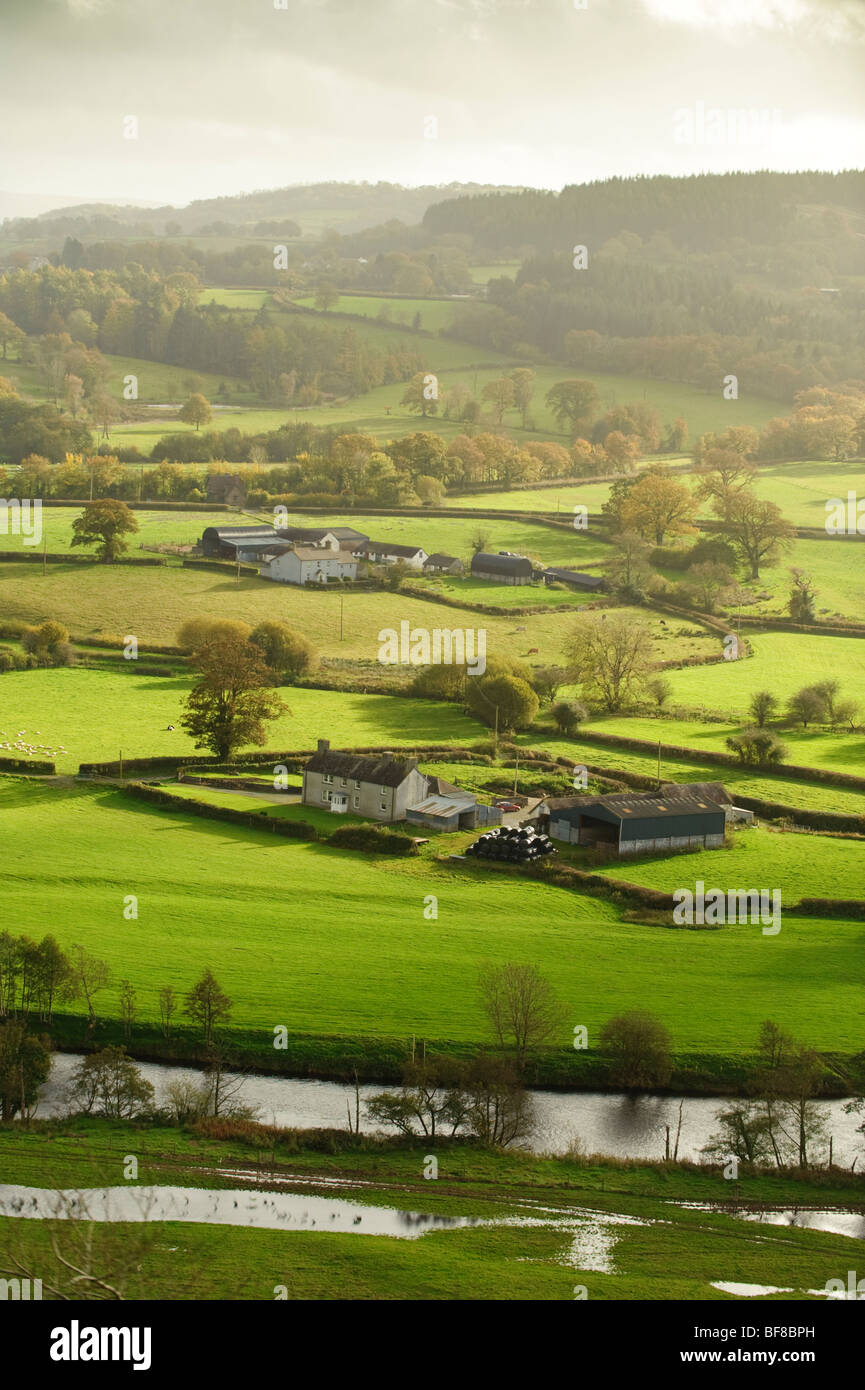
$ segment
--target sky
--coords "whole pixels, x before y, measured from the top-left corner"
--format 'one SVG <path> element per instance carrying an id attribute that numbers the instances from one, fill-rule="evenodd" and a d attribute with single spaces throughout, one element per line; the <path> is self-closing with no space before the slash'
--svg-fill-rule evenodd
<path id="1" fill-rule="evenodd" d="M 194 199 L 324 180 L 383 180 L 412 185 L 467 181 L 553 188 L 615 175 L 756 169 L 865 167 L 865 0 L 2 0 L 0 7 L 0 127 L 7 133 L 0 161 L 0 190 L 24 203 L 38 194 L 62 200 L 184 205 Z"/>

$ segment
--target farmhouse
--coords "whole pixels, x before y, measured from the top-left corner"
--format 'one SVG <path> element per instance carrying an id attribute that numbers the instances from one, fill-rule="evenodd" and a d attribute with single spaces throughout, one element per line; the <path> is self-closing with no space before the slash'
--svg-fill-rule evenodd
<path id="1" fill-rule="evenodd" d="M 366 757 L 331 750 L 329 740 L 319 739 L 316 753 L 308 760 L 303 773 L 302 800 L 304 804 L 334 811 L 350 812 L 384 822 L 405 820 L 408 807 L 422 801 L 427 793 L 427 778 L 418 771 L 417 759 L 399 759 L 390 752 Z"/>
<path id="2" fill-rule="evenodd" d="M 687 848 L 718 848 L 723 845 L 726 819 L 724 806 L 679 786 L 673 795 L 654 796 L 632 793 L 573 798 L 549 798 L 539 804 L 536 811 L 537 818 L 552 838 L 571 843 L 605 849 L 613 856 Z"/>
<path id="3" fill-rule="evenodd" d="M 474 555 L 471 564 L 472 577 L 492 580 L 499 583 L 514 585 L 525 585 L 532 582 L 534 575 L 532 563 L 526 557 L 502 553 L 496 554 L 480 552 Z"/>
<path id="4" fill-rule="evenodd" d="M 308 545 L 328 545 L 333 546 L 335 542 L 338 548 L 357 550 L 368 542 L 369 537 L 351 527 L 311 528 L 295 526 L 279 527 L 277 533 L 280 539 Z"/>
<path id="5" fill-rule="evenodd" d="M 390 542 L 368 541 L 359 547 L 357 553 L 363 558 L 374 564 L 393 564 L 401 561 L 413 569 L 420 570 L 428 558 L 427 553 L 423 548 L 413 545 L 407 545 Z"/>
<path id="6" fill-rule="evenodd" d="M 247 487 L 242 474 L 209 473 L 207 478 L 206 491 L 207 501 L 213 503 L 221 502 L 230 507 L 241 507 L 245 506 L 247 495 Z"/>
<path id="7" fill-rule="evenodd" d="M 441 553 L 434 553 L 427 558 L 423 566 L 424 572 L 428 574 L 461 574 L 464 569 L 462 561 L 457 558 Z"/>
<path id="8" fill-rule="evenodd" d="M 307 761 L 303 776 L 302 802 L 338 813 L 348 812 L 383 822 L 405 821 L 438 830 L 470 829 L 501 822 L 501 812 L 496 808 L 480 804 L 476 795 L 435 776 L 426 776 L 418 770 L 417 759 L 402 759 L 389 752 L 365 757 L 331 750 L 329 740 L 319 739 L 316 754 Z"/>
<path id="9" fill-rule="evenodd" d="M 259 572 L 261 577 L 278 582 L 297 585 L 318 584 L 357 579 L 358 560 L 351 550 L 338 548 L 338 543 L 334 546 L 306 546 L 296 545 L 285 548 L 271 546 L 269 552 L 261 557 Z"/>
<path id="10" fill-rule="evenodd" d="M 552 567 L 546 569 L 543 574 L 544 582 L 548 584 L 553 583 L 560 583 L 577 590 L 592 592 L 599 592 L 605 590 L 606 584 L 602 576 L 594 575 L 564 568 Z"/>

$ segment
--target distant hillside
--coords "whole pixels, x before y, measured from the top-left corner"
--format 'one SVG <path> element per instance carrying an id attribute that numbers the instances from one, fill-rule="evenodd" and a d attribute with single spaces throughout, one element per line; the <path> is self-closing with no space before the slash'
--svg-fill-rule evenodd
<path id="1" fill-rule="evenodd" d="M 50 234 L 108 236 L 165 234 L 168 228 L 172 235 L 254 233 L 258 223 L 287 220 L 297 223 L 302 234 L 314 234 L 331 227 L 347 234 L 396 219 L 409 224 L 418 224 L 431 204 L 458 197 L 521 191 L 516 188 L 477 184 L 454 184 L 409 188 L 390 183 L 328 183 L 292 186 L 194 201 L 182 208 L 167 205 L 156 207 L 85 203 L 74 206 L 55 207 L 32 218 L 17 219 L 6 231 L 20 238 Z"/>

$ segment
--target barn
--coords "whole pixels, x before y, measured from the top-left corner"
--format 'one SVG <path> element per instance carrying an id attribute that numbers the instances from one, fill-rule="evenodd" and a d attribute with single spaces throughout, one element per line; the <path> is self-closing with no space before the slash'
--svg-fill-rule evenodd
<path id="1" fill-rule="evenodd" d="M 513 554 L 480 552 L 474 555 L 471 564 L 471 577 L 491 580 L 499 583 L 513 585 L 525 585 L 533 582 L 534 572 L 531 561 L 525 557 Z"/>
<path id="2" fill-rule="evenodd" d="M 612 856 L 623 857 L 640 853 L 659 852 L 688 848 L 718 848 L 723 845 L 726 819 L 724 806 L 678 787 L 676 795 L 653 796 L 630 793 L 574 798 L 549 799 L 538 806 L 536 814 L 542 825 L 546 823 L 550 837 L 567 842 L 605 850 Z"/>
<path id="3" fill-rule="evenodd" d="M 603 592 L 607 587 L 603 576 L 557 567 L 549 567 L 544 572 L 543 578 L 546 584 L 559 583 L 576 590 L 590 592 Z"/>

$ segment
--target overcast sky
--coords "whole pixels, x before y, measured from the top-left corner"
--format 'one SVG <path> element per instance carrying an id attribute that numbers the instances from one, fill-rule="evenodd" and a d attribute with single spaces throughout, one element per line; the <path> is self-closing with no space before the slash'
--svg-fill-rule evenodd
<path id="1" fill-rule="evenodd" d="M 458 180 L 553 187 L 611 175 L 758 168 L 840 168 L 865 166 L 865 0 L 584 0 L 507 0 L 2 0 L 0 10 L 0 120 L 4 134 L 0 186 L 5 192 L 179 204 L 198 198 L 325 179 L 437 183 Z M 741 107 L 763 114 L 742 133 L 717 133 L 718 113 Z M 138 121 L 138 139 L 123 138 L 125 116 Z M 698 102 L 708 122 L 701 135 Z"/>

